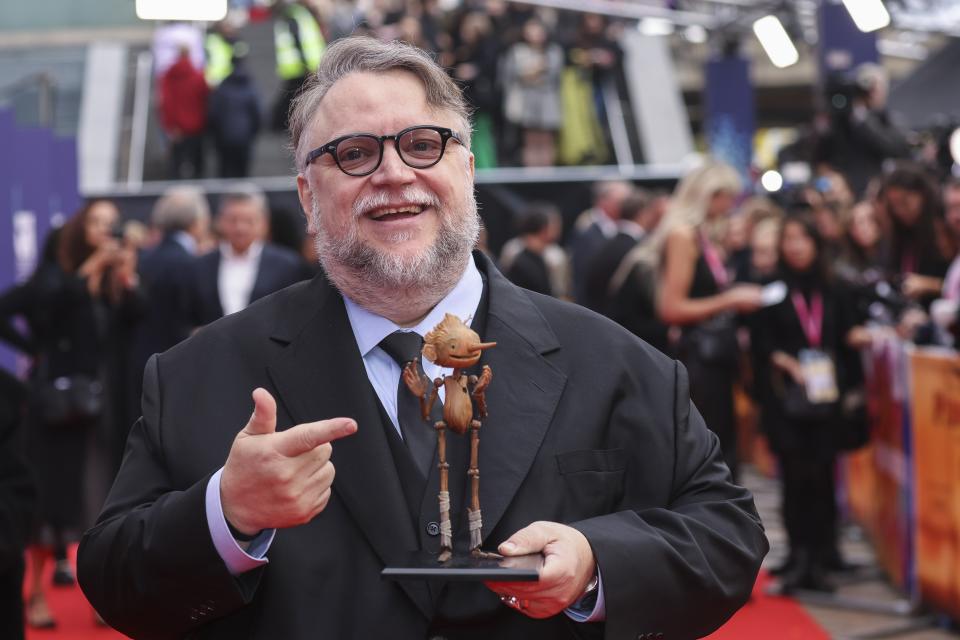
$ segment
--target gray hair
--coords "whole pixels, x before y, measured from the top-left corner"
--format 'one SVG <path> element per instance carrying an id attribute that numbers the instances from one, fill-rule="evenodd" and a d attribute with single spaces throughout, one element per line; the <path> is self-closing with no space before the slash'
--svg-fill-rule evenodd
<path id="1" fill-rule="evenodd" d="M 313 120 L 324 97 L 336 82 L 353 73 L 384 73 L 400 70 L 412 73 L 423 83 L 428 104 L 438 109 L 451 112 L 459 121 L 460 135 L 466 148 L 470 149 L 470 111 L 460 89 L 445 71 L 425 51 L 400 41 L 384 42 L 365 36 L 353 36 L 338 40 L 326 49 L 317 72 L 309 77 L 300 93 L 292 102 L 289 118 L 291 141 L 297 170 L 302 172 L 307 151 L 304 147 L 304 133 Z"/>
<path id="2" fill-rule="evenodd" d="M 210 210 L 204 191 L 199 187 L 191 185 L 178 185 L 168 188 L 154 205 L 151 216 L 151 223 L 158 229 L 165 233 L 171 233 L 177 231 L 188 231 L 200 218 L 209 218 Z"/>
<path id="3" fill-rule="evenodd" d="M 221 195 L 218 202 L 218 216 L 227 204 L 234 202 L 252 202 L 264 217 L 268 217 L 269 209 L 267 199 L 262 189 L 258 186 L 252 183 L 240 183 L 232 187 Z"/>

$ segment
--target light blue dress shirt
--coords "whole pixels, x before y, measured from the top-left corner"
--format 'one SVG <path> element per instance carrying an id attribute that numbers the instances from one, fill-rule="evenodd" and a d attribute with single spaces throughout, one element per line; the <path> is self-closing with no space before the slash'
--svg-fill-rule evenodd
<path id="1" fill-rule="evenodd" d="M 401 371 L 398 364 L 378 346 L 381 340 L 395 331 L 414 331 L 423 336 L 440 322 L 446 313 L 454 314 L 470 324 L 481 300 L 483 289 L 482 278 L 471 255 L 465 273 L 451 291 L 416 326 L 404 328 L 363 308 L 347 297 L 343 297 L 349 321 L 369 379 L 388 416 L 401 436 L 397 415 L 397 392 Z M 220 486 L 221 468 L 210 478 L 205 495 L 206 514 L 213 544 L 232 575 L 237 575 L 268 563 L 266 555 L 276 533 L 275 529 L 265 530 L 243 548 L 233 537 L 228 528 L 220 500 Z M 596 604 L 592 611 L 582 611 L 575 604 L 566 611 L 568 617 L 580 622 L 605 620 L 605 611 L 601 581 Z M 453 372 L 424 359 L 422 363 L 427 376 L 433 379 Z M 443 400 L 443 388 L 439 393 Z"/>

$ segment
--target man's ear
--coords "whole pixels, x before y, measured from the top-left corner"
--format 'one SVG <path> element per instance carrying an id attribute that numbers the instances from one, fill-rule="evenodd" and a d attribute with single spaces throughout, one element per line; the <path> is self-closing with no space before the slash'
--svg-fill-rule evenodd
<path id="1" fill-rule="evenodd" d="M 314 217 L 312 214 L 312 207 L 313 197 L 312 190 L 307 180 L 302 173 L 297 175 L 297 185 L 298 197 L 304 214 L 306 218 L 308 233 L 313 234 L 317 233 L 317 229 L 314 228 Z"/>
<path id="2" fill-rule="evenodd" d="M 469 158 L 469 169 L 470 179 L 473 183 L 475 176 L 475 158 L 474 154 L 470 151 Z"/>

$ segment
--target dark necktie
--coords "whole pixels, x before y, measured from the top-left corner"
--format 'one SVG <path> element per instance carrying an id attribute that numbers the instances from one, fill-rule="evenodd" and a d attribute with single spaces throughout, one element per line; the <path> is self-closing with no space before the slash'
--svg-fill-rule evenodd
<path id="1" fill-rule="evenodd" d="M 436 432 L 433 424 L 441 418 L 441 404 L 438 397 L 429 421 L 423 420 L 419 399 L 409 389 L 403 381 L 402 371 L 410 361 L 414 361 L 419 375 L 425 377 L 421 356 L 423 338 L 415 332 L 403 332 L 397 331 L 384 338 L 378 345 L 402 368 L 397 390 L 397 416 L 403 438 L 417 467 L 424 478 L 428 478 L 433 460 L 436 443 Z M 432 381 L 428 380 L 428 397 L 432 390 Z"/>

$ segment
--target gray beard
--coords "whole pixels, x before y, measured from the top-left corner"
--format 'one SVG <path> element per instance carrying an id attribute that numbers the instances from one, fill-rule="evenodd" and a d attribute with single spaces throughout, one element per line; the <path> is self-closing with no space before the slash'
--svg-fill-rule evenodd
<path id="1" fill-rule="evenodd" d="M 399 255 L 365 243 L 360 239 L 358 222 L 361 212 L 379 204 L 377 196 L 355 203 L 352 218 L 337 238 L 325 222 L 317 200 L 313 198 L 311 215 L 317 232 L 315 243 L 318 257 L 329 279 L 338 290 L 365 308 L 395 321 L 399 314 L 424 314 L 449 292 L 462 276 L 468 257 L 478 238 L 480 225 L 475 197 L 472 188 L 465 190 L 464 202 L 444 206 L 434 194 L 418 189 L 412 189 L 402 194 L 402 200 L 433 206 L 440 222 L 435 243 L 412 255 Z M 391 240 L 400 243 L 410 240 L 406 233 L 399 233 Z"/>

